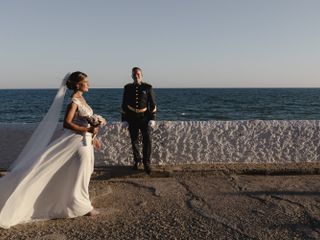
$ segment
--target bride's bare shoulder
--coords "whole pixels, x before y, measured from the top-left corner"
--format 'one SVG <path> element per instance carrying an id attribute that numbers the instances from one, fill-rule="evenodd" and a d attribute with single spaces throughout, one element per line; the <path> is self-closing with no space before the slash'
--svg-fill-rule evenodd
<path id="1" fill-rule="evenodd" d="M 81 98 L 77 97 L 72 97 L 71 99 L 71 103 L 80 104 L 82 102 Z"/>

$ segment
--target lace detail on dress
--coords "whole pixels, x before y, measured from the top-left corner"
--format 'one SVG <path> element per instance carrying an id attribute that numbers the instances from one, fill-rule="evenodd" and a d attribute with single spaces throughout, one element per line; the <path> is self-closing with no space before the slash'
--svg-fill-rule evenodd
<path id="1" fill-rule="evenodd" d="M 90 125 L 87 120 L 87 119 L 93 115 L 93 111 L 89 105 L 85 104 L 83 104 L 80 100 L 76 98 L 72 98 L 71 101 L 72 102 L 76 104 L 77 104 L 78 108 L 72 121 L 76 124 L 82 126 L 89 127 Z"/>

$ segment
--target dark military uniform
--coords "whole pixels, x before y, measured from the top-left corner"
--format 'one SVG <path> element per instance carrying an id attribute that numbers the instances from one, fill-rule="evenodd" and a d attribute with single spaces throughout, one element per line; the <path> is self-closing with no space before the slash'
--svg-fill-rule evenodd
<path id="1" fill-rule="evenodd" d="M 148 125 L 148 121 L 156 119 L 156 107 L 155 96 L 151 85 L 143 82 L 139 85 L 134 83 L 127 84 L 124 88 L 123 98 L 122 105 L 122 121 L 127 121 L 129 124 L 129 132 L 130 134 L 133 152 L 133 155 L 135 163 L 139 163 L 143 160 L 144 167 L 149 166 L 150 162 L 151 148 L 151 140 L 150 131 Z M 138 139 L 139 129 L 142 135 L 143 141 L 143 159 L 141 159 L 141 155 L 138 149 Z"/>

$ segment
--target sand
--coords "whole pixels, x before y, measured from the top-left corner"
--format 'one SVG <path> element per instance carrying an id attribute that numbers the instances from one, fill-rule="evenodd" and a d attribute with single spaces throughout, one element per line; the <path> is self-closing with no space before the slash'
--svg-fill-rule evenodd
<path id="1" fill-rule="evenodd" d="M 44 221 L 18 225 L 7 230 L 0 229 L 0 239 L 320 239 L 320 175 L 313 174 L 319 169 L 319 165 L 305 165 L 303 174 L 296 171 L 303 166 L 292 165 L 285 167 L 269 167 L 265 165 L 228 165 L 197 165 L 154 167 L 154 171 L 151 176 L 144 175 L 143 170 L 136 172 L 127 167 L 118 167 L 103 169 L 96 169 L 90 184 L 90 193 L 93 204 L 102 214 L 94 217 L 80 217 L 73 219 L 64 219 Z"/>

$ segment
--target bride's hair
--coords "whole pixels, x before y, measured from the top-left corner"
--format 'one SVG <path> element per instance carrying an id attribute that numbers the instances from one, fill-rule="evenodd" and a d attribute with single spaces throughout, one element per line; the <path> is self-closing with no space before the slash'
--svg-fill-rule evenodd
<path id="1" fill-rule="evenodd" d="M 66 84 L 67 88 L 71 90 L 75 90 L 76 88 L 77 83 L 78 83 L 88 77 L 87 76 L 85 73 L 78 71 L 71 73 L 67 81 L 66 80 Z"/>

